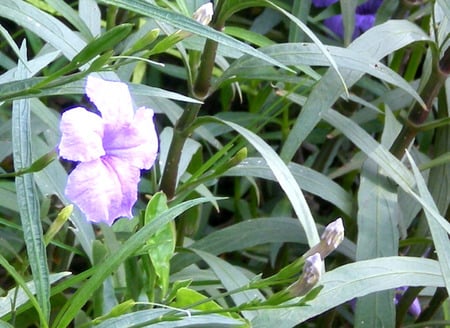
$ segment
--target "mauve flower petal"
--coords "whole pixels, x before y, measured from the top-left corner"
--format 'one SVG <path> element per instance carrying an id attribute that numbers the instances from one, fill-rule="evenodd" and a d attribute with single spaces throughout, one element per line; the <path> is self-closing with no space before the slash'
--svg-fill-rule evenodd
<path id="1" fill-rule="evenodd" d="M 111 225 L 117 217 L 132 217 L 131 208 L 137 198 L 137 183 L 139 180 L 139 170 L 124 165 L 118 164 L 118 160 L 110 161 L 104 157 L 102 159 L 81 163 L 73 170 L 69 176 L 65 192 L 67 197 L 77 205 L 83 212 L 88 220 L 94 222 L 104 222 Z"/>
<path id="2" fill-rule="evenodd" d="M 86 109 L 79 107 L 63 112 L 60 124 L 60 128 L 62 135 L 59 146 L 59 152 L 60 156 L 66 159 L 74 161 L 82 161 L 82 162 L 94 160 L 105 154 L 105 150 L 103 148 L 103 123 L 101 117 L 93 113 L 89 112 Z"/>
<path id="3" fill-rule="evenodd" d="M 315 7 L 326 7 L 331 5 L 339 1 L 340 0 L 313 0 L 312 2 Z"/>
<path id="4" fill-rule="evenodd" d="M 132 121 L 134 113 L 131 96 L 128 87 L 125 83 L 119 82 L 108 81 L 90 76 L 88 76 L 86 84 L 86 93 L 89 98 L 96 106 L 101 113 L 105 124 L 110 126 L 110 129 L 114 129 Z"/>
<path id="5" fill-rule="evenodd" d="M 137 168 L 144 169 L 148 169 L 154 164 L 158 149 L 158 139 L 153 121 L 153 110 L 146 108 L 139 108 L 136 112 L 132 123 L 125 125 L 118 130 L 114 131 L 105 130 L 104 142 L 104 146 L 108 155 L 120 158 Z"/>

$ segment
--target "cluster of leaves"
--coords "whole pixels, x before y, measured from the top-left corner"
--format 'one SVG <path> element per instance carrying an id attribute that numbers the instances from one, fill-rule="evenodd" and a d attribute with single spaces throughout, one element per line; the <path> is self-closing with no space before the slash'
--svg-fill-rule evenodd
<path id="1" fill-rule="evenodd" d="M 0 77 L 0 286 L 5 293 L 0 299 L 0 326 L 182 327 L 206 325 L 217 327 L 293 327 L 306 322 L 316 325 L 381 326 L 448 323 L 447 299 L 450 280 L 449 210 L 450 192 L 449 61 L 450 6 L 446 0 L 426 1 L 419 5 L 403 1 L 385 1 L 377 16 L 377 25 L 353 41 L 341 41 L 320 23 L 341 9 L 344 14 L 360 2 L 349 0 L 325 9 L 314 8 L 309 0 L 278 1 L 218 0 L 210 28 L 190 17 L 206 1 L 192 0 L 78 0 L 1 0 L 0 5 L 0 65 L 4 73 Z M 155 112 L 160 141 L 159 161 L 151 171 L 144 172 L 134 220 L 120 219 L 112 226 L 90 224 L 63 194 L 70 165 L 56 159 L 55 148 L 59 141 L 59 114 L 71 105 L 83 102 L 85 76 L 92 73 L 109 80 L 127 82 L 137 106 L 151 107 Z M 346 238 L 336 253 L 329 256 L 319 287 L 302 298 L 279 297 L 284 289 L 300 276 L 304 253 L 319 241 L 319 230 L 340 215 L 345 220 Z M 417 319 L 406 313 L 416 296 L 424 309 Z M 393 301 L 397 288 L 412 285 L 396 305 Z M 351 26 L 351 15 L 343 15 L 345 27 Z"/>

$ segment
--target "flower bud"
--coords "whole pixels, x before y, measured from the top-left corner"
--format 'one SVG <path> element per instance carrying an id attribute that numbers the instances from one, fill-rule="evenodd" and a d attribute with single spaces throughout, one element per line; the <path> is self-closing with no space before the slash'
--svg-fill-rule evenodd
<path id="1" fill-rule="evenodd" d="M 320 280 L 322 268 L 322 261 L 321 257 L 319 253 L 316 253 L 306 258 L 302 274 L 298 280 L 287 288 L 287 291 L 294 297 L 302 296 L 308 293 L 318 282 Z"/>
<path id="2" fill-rule="evenodd" d="M 321 236 L 319 243 L 313 247 L 303 255 L 304 259 L 312 255 L 312 254 L 319 253 L 322 259 L 323 259 L 327 256 L 338 247 L 344 238 L 344 229 L 342 220 L 343 219 L 339 218 L 327 225 Z"/>
<path id="3" fill-rule="evenodd" d="M 193 14 L 193 19 L 194 19 L 203 25 L 208 25 L 212 19 L 214 13 L 213 6 L 212 2 L 207 2 L 198 8 Z"/>

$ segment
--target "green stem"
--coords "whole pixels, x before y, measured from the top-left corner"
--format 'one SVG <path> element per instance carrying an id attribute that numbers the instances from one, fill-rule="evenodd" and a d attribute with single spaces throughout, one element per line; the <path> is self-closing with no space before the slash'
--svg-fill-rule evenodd
<path id="1" fill-rule="evenodd" d="M 390 151 L 398 158 L 402 158 L 406 149 L 411 143 L 417 134 L 421 129 L 421 125 L 425 122 L 431 110 L 433 101 L 443 86 L 450 72 L 450 48 L 448 48 L 440 61 L 434 60 L 431 75 L 420 94 L 422 98 L 425 102 L 426 108 L 424 108 L 417 102 L 415 102 L 409 113 L 407 122 L 403 127 L 400 133 L 397 137 Z M 432 54 L 435 59 L 438 56 L 437 52 Z"/>
<path id="2" fill-rule="evenodd" d="M 200 104 L 189 104 L 184 111 L 175 125 L 173 133 L 173 137 L 169 148 L 168 155 L 161 181 L 160 189 L 166 194 L 169 200 L 174 198 L 175 195 L 179 164 L 183 147 L 191 132 L 191 128 L 197 117 L 200 109 Z M 196 79 L 193 90 L 193 97 L 200 100 L 206 99 L 210 92 L 210 83 L 215 62 L 217 46 L 217 42 L 208 39 L 205 44 L 198 73 Z M 223 29 L 223 24 L 215 24 L 213 27 L 218 30 Z M 215 16 L 219 12 L 216 11 Z"/>

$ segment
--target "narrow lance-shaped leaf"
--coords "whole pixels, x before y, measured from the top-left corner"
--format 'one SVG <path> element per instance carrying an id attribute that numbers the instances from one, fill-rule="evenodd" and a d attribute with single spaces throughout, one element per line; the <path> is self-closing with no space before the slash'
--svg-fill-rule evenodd
<path id="1" fill-rule="evenodd" d="M 26 244 L 28 258 L 36 288 L 38 301 L 44 316 L 44 320 L 48 320 L 50 313 L 50 290 L 49 273 L 40 216 L 39 200 L 37 196 L 33 174 L 29 173 L 16 177 L 16 183 L 17 199 L 19 207 L 19 211 Z M 31 111 L 30 104 L 30 100 L 17 100 L 13 102 L 12 119 L 12 137 L 14 164 L 16 170 L 20 171 L 31 166 L 32 162 L 32 152 L 31 148 L 32 142 L 30 115 Z M 17 75 L 18 79 L 28 77 L 27 69 L 19 61 Z M 26 48 L 25 42 L 21 48 L 22 57 L 26 55 Z M 43 322 L 41 317 L 41 326 L 47 326 L 47 322 Z"/>

